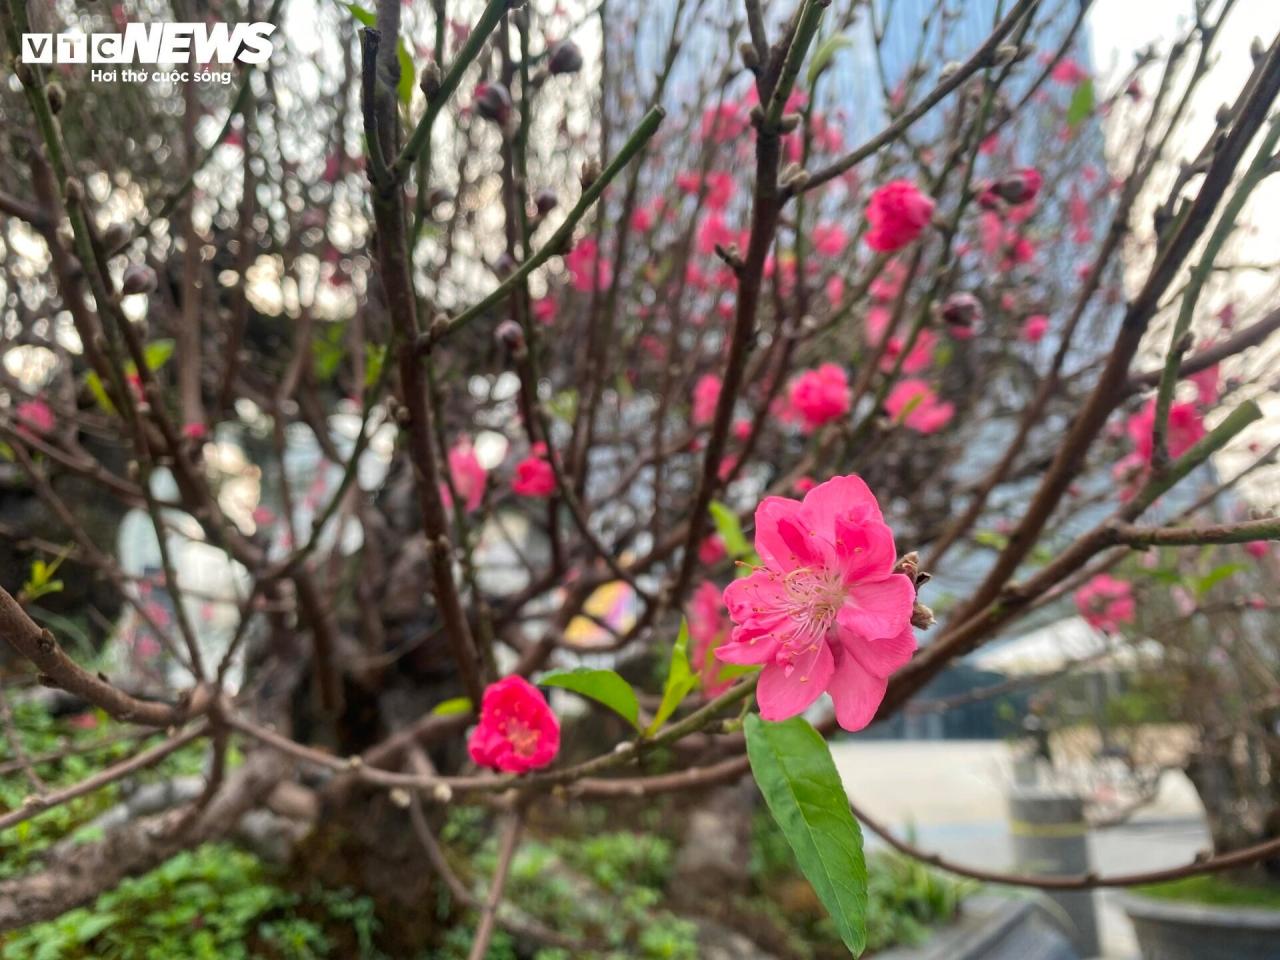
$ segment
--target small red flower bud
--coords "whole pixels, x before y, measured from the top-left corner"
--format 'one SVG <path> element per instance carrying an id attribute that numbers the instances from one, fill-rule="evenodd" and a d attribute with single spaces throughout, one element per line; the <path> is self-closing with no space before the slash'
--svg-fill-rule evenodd
<path id="1" fill-rule="evenodd" d="M 549 189 L 545 189 L 538 192 L 535 198 L 535 203 L 538 214 L 544 216 L 552 210 L 558 205 L 558 198 L 555 192 Z"/>
<path id="2" fill-rule="evenodd" d="M 953 293 L 942 305 L 941 317 L 949 325 L 968 328 L 972 326 L 981 319 L 982 311 L 981 304 L 973 294 L 966 292 Z"/>
<path id="3" fill-rule="evenodd" d="M 524 333 L 519 324 L 509 319 L 501 322 L 495 330 L 495 337 L 502 346 L 513 353 L 523 352 L 525 345 Z"/>
<path id="4" fill-rule="evenodd" d="M 566 40 L 554 44 L 550 49 L 548 61 L 548 70 L 551 75 L 573 74 L 579 72 L 583 65 L 583 59 L 580 49 L 571 41 Z"/>
<path id="5" fill-rule="evenodd" d="M 133 264 L 125 269 L 121 287 L 123 294 L 128 295 L 147 293 L 155 289 L 157 281 L 155 271 L 145 265 Z"/>
<path id="6" fill-rule="evenodd" d="M 474 90 L 474 106 L 480 116 L 500 125 L 505 125 L 510 117 L 512 106 L 510 94 L 506 87 L 499 82 L 479 83 Z"/>
<path id="7" fill-rule="evenodd" d="M 1005 175 L 995 182 L 992 188 L 995 193 L 1011 205 L 1020 205 L 1030 202 L 1036 198 L 1042 184 L 1042 175 L 1034 168 L 1022 168 Z"/>

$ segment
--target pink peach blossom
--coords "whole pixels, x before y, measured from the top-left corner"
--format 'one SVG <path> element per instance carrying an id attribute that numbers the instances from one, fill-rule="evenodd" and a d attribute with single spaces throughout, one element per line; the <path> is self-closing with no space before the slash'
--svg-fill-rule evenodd
<path id="1" fill-rule="evenodd" d="M 46 435 L 54 429 L 55 423 L 55 418 L 52 410 L 44 400 L 38 399 L 31 399 L 17 405 L 14 412 L 18 433 L 29 436 L 36 435 Z"/>
<path id="2" fill-rule="evenodd" d="M 756 694 L 762 718 L 780 721 L 805 711 L 824 691 L 831 694 L 840 726 L 852 732 L 868 726 L 884 696 L 889 676 L 909 660 L 917 645 L 910 621 L 916 592 L 909 577 L 893 572 L 897 556 L 892 532 L 885 523 L 875 497 L 857 475 L 834 477 L 811 490 L 801 501 L 778 497 L 764 498 L 755 513 L 755 546 L 763 564 L 747 577 L 735 580 L 723 592 L 733 626 L 730 641 L 716 648 L 715 657 L 726 663 L 763 665 Z"/>
<path id="3" fill-rule="evenodd" d="M 836 363 L 826 363 L 813 370 L 804 371 L 791 382 L 788 394 L 790 406 L 801 415 L 805 429 L 810 432 L 831 421 L 846 415 L 850 411 L 851 394 L 846 371 Z"/>
<path id="4" fill-rule="evenodd" d="M 1200 405 L 1207 408 L 1212 406 L 1217 402 L 1220 392 L 1220 368 L 1217 363 L 1192 375 L 1187 378 L 1197 389 L 1197 400 Z"/>
<path id="5" fill-rule="evenodd" d="M 885 400 L 885 408 L 894 422 L 900 421 L 908 428 L 920 433 L 929 434 L 937 431 L 947 424 L 954 414 L 954 405 L 948 402 L 939 402 L 934 390 L 924 381 L 915 378 L 898 381 Z"/>
<path id="6" fill-rule="evenodd" d="M 1093 627 L 1109 632 L 1117 631 L 1122 623 L 1133 622 L 1136 610 L 1131 584 L 1101 572 L 1074 593 L 1074 599 L 1080 615 Z"/>
<path id="7" fill-rule="evenodd" d="M 1167 436 L 1168 455 L 1176 459 L 1185 453 L 1205 435 L 1205 427 L 1200 414 L 1193 403 L 1175 403 L 1170 407 Z M 1141 410 L 1127 421 L 1126 430 L 1138 455 L 1148 464 L 1152 462 L 1154 451 L 1155 398 L 1152 398 Z"/>
<path id="8" fill-rule="evenodd" d="M 469 437 L 463 437 L 450 448 L 447 459 L 453 487 L 462 498 L 466 513 L 474 512 L 482 503 L 487 481 L 487 471 L 479 462 Z M 448 485 L 442 483 L 440 489 L 446 509 L 452 508 L 452 497 Z"/>
<path id="9" fill-rule="evenodd" d="M 594 237 L 588 236 L 580 240 L 570 252 L 564 256 L 565 267 L 570 271 L 573 288 L 581 292 L 591 292 L 594 288 L 597 269 L 599 274 L 599 285 L 601 289 L 606 289 L 612 285 L 612 270 L 607 260 L 601 258 L 597 243 Z"/>
<path id="10" fill-rule="evenodd" d="M 721 379 L 714 374 L 708 373 L 699 378 L 693 390 L 693 422 L 698 425 L 707 424 L 713 419 L 721 389 Z"/>
<path id="11" fill-rule="evenodd" d="M 693 668 L 701 675 L 702 691 L 705 697 L 712 698 L 727 690 L 732 684 L 732 678 L 720 678 L 721 666 L 714 656 L 714 651 L 729 638 L 730 627 L 721 598 L 721 591 L 711 581 L 704 581 L 694 591 L 690 600 L 687 618 L 690 639 L 692 643 L 691 660 Z"/>
<path id="12" fill-rule="evenodd" d="M 483 693 L 479 722 L 468 740 L 468 751 L 473 761 L 478 765 L 513 773 L 522 773 L 548 765 L 558 753 L 560 742 L 560 730 L 558 721 L 541 692 L 522 677 L 513 674 L 492 684 Z"/>
<path id="13" fill-rule="evenodd" d="M 838 256 L 844 249 L 847 243 L 847 235 L 842 228 L 834 224 L 818 224 L 813 227 L 811 235 L 814 250 L 821 255 L 831 257 Z"/>
<path id="14" fill-rule="evenodd" d="M 698 561 L 705 566 L 712 566 L 727 557 L 727 551 L 723 540 L 719 534 L 712 534 L 703 540 L 698 549 Z"/>
<path id="15" fill-rule="evenodd" d="M 547 326 L 552 325 L 556 319 L 557 311 L 557 305 L 554 299 L 550 297 L 545 297 L 534 301 L 532 306 L 535 319 L 542 325 Z"/>
<path id="16" fill-rule="evenodd" d="M 916 239 L 932 217 L 935 204 L 932 198 L 923 193 L 913 182 L 904 179 L 892 181 L 879 188 L 872 194 L 868 204 L 866 215 L 871 227 L 865 238 L 869 248 L 882 252 L 890 252 L 902 248 Z"/>
<path id="17" fill-rule="evenodd" d="M 517 463 L 512 484 L 513 492 L 521 496 L 544 499 L 550 497 L 556 488 L 554 469 L 548 460 L 546 445 L 538 442 L 532 449 L 530 455 Z"/>
<path id="18" fill-rule="evenodd" d="M 1054 82 L 1064 85 L 1073 86 L 1088 78 L 1088 74 L 1080 64 L 1070 57 L 1065 57 L 1053 67 L 1050 75 Z"/>
<path id="19" fill-rule="evenodd" d="M 1027 317 L 1022 326 L 1020 335 L 1023 340 L 1030 343 L 1038 343 L 1047 333 L 1049 326 L 1048 317 L 1042 314 L 1036 314 Z"/>

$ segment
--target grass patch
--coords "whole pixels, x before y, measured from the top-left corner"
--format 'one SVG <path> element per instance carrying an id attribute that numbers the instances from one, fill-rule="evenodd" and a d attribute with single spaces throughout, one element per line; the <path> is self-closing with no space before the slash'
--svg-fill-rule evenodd
<path id="1" fill-rule="evenodd" d="M 1134 891 L 1146 896 L 1161 900 L 1229 907 L 1256 907 L 1280 910 L 1280 883 L 1264 886 L 1253 886 L 1210 875 L 1183 878 L 1170 882 L 1139 887 Z"/>

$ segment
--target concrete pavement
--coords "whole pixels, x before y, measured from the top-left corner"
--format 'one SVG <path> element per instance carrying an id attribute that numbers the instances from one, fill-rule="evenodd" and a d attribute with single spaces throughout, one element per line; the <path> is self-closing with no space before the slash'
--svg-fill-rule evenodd
<path id="1" fill-rule="evenodd" d="M 1012 865 L 1012 849 L 1006 815 L 1006 792 L 1013 783 L 1014 750 L 1002 741 L 889 741 L 849 740 L 832 744 L 832 754 L 850 797 L 875 818 L 891 826 L 900 837 L 912 831 L 920 848 L 985 869 L 1009 869 Z M 1209 844 L 1195 790 L 1181 774 L 1165 775 L 1157 799 L 1123 825 L 1091 833 L 1089 840 L 1092 868 L 1100 873 L 1132 872 L 1184 864 Z M 1106 958 L 1137 957 L 1132 931 L 1111 890 L 1098 892 L 1099 925 Z M 868 849 L 877 849 L 883 842 L 868 836 Z"/>

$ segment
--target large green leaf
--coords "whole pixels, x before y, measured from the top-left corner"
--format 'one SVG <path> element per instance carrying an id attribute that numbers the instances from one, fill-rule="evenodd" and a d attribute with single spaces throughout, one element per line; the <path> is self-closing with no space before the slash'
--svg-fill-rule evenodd
<path id="1" fill-rule="evenodd" d="M 650 736 L 659 730 L 696 684 L 698 676 L 692 671 L 688 656 L 689 634 L 687 620 L 682 620 L 680 630 L 673 651 L 659 708 L 645 733 Z"/>
<path id="2" fill-rule="evenodd" d="M 1093 111 L 1095 103 L 1094 85 L 1091 79 L 1086 78 L 1077 85 L 1067 110 L 1066 118 L 1067 124 L 1071 127 L 1076 127 L 1087 118 Z"/>
<path id="3" fill-rule="evenodd" d="M 635 692 L 629 683 L 613 670 L 580 667 L 573 669 L 552 671 L 539 677 L 537 681 L 539 685 L 557 687 L 573 691 L 596 701 L 612 710 L 638 728 L 639 703 Z"/>
<path id="4" fill-rule="evenodd" d="M 744 724 L 751 769 L 772 815 L 795 854 L 800 867 L 830 915 L 842 940 L 855 957 L 861 954 L 866 945 L 867 880 L 860 828 L 851 813 L 846 795 L 825 740 L 801 716 L 780 722 L 768 722 L 751 713 Z"/>

